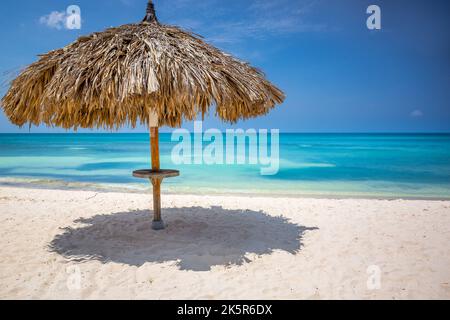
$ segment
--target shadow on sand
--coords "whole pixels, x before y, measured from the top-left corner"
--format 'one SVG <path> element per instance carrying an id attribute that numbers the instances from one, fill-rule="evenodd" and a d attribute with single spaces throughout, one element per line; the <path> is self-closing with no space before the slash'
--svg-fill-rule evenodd
<path id="1" fill-rule="evenodd" d="M 63 233 L 55 237 L 49 246 L 50 250 L 74 261 L 98 260 L 104 263 L 113 262 L 136 266 L 141 266 L 147 262 L 164 262 L 175 261 L 181 270 L 207 271 L 214 265 L 240 265 L 249 261 L 246 255 L 252 253 L 259 255 L 269 254 L 276 250 L 283 250 L 295 255 L 301 248 L 301 241 L 304 231 L 318 229 L 304 227 L 291 223 L 283 217 L 273 217 L 261 212 L 246 210 L 227 210 L 220 207 L 205 208 L 197 207 L 164 209 L 164 218 L 168 227 L 162 231 L 152 231 L 151 226 L 151 218 L 148 211 L 135 211 L 96 216 L 86 219 L 79 219 L 74 222 L 81 225 L 75 228 L 65 228 Z"/>

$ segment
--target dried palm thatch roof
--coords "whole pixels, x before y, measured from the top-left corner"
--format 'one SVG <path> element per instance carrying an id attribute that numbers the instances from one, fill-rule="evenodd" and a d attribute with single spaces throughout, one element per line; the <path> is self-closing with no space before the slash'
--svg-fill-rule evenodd
<path id="1" fill-rule="evenodd" d="M 284 93 L 266 80 L 262 72 L 206 43 L 198 36 L 174 26 L 160 24 L 154 13 L 153 5 L 150 0 L 146 17 L 142 23 L 125 25 L 82 37 L 66 47 L 41 55 L 39 60 L 28 67 L 12 82 L 9 90 L 0 102 L 5 113 L 14 124 L 21 126 L 27 123 L 38 125 L 42 123 L 68 128 L 84 128 L 101 127 L 114 129 L 127 124 L 134 127 L 137 123 L 148 124 L 151 111 L 159 115 L 159 126 L 180 127 L 183 120 L 193 120 L 199 113 L 206 114 L 211 106 L 215 106 L 217 115 L 223 120 L 231 122 L 265 114 L 284 100 Z"/>

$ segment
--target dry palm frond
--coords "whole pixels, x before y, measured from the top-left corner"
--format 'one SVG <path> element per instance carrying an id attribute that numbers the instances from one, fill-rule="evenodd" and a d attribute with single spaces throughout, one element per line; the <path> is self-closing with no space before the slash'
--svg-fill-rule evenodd
<path id="1" fill-rule="evenodd" d="M 262 72 L 206 43 L 192 33 L 184 31 L 177 27 L 159 24 L 151 9 L 142 23 L 125 25 L 86 36 L 63 48 L 40 56 L 39 60 L 28 67 L 12 82 L 9 90 L 1 102 L 4 112 L 14 124 L 22 126 L 27 123 L 54 125 L 66 128 L 90 128 L 95 127 L 116 128 L 128 124 L 134 127 L 138 122 L 147 124 L 151 110 L 159 114 L 159 124 L 174 127 L 180 126 L 183 120 L 193 120 L 199 113 L 206 114 L 211 106 L 215 106 L 217 115 L 223 120 L 232 122 L 265 114 L 284 100 L 284 93 L 266 80 Z"/>

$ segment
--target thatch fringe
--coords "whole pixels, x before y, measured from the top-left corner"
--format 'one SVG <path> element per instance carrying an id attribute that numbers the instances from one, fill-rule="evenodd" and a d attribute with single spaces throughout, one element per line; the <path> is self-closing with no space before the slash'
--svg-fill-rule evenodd
<path id="1" fill-rule="evenodd" d="M 183 120 L 194 120 L 198 114 L 206 114 L 211 106 L 215 106 L 217 117 L 230 122 L 266 114 L 276 105 L 283 102 L 285 94 L 266 80 L 262 72 L 224 53 L 203 41 L 197 36 L 173 26 L 162 25 L 153 23 L 129 24 L 80 38 L 68 46 L 42 55 L 39 60 L 28 67 L 12 82 L 9 90 L 0 102 L 5 113 L 14 124 L 21 126 L 27 123 L 53 125 L 65 128 L 84 128 L 101 127 L 113 129 L 125 125 L 148 124 L 150 110 L 154 109 L 159 116 L 161 126 L 179 127 Z"/>

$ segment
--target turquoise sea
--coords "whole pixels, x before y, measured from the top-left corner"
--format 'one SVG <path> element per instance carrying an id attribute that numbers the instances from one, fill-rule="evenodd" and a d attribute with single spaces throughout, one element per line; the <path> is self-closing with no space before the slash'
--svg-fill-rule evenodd
<path id="1" fill-rule="evenodd" d="M 450 134 L 280 134 L 280 168 L 278 174 L 271 176 L 260 175 L 260 165 L 174 165 L 171 160 L 171 150 L 178 142 L 171 142 L 171 134 L 161 134 L 160 143 L 162 168 L 181 170 L 181 177 L 166 180 L 163 186 L 163 192 L 197 194 L 264 194 L 293 196 L 427 198 L 450 199 Z M 0 134 L 0 185 L 109 190 L 137 192 L 147 191 L 150 187 L 149 182 L 131 177 L 132 170 L 149 168 L 149 139 L 147 134 Z"/>

